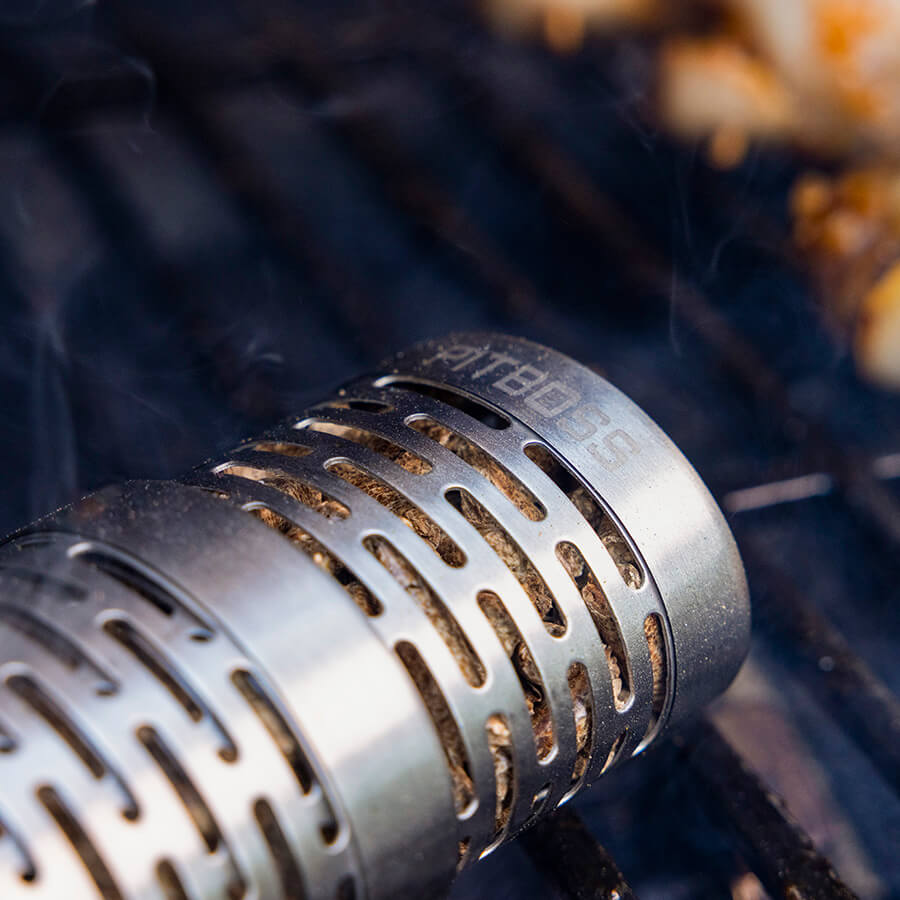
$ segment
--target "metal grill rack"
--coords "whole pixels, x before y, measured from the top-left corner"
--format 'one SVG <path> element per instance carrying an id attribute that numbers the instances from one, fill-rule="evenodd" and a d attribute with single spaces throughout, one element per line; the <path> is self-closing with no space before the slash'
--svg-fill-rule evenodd
<path id="1" fill-rule="evenodd" d="M 757 634 L 752 663 L 776 687 L 779 716 L 801 734 L 803 753 L 779 731 L 721 733 L 729 708 L 679 734 L 460 879 L 453 897 L 629 897 L 718 896 L 758 881 L 772 897 L 852 897 L 821 851 L 827 849 L 856 893 L 887 897 L 900 890 L 900 867 L 893 851 L 900 837 L 900 672 L 892 652 L 900 631 L 894 607 L 900 542 L 900 423 L 897 400 L 861 386 L 821 322 L 787 252 L 782 208 L 794 163 L 758 154 L 733 174 L 710 171 L 694 152 L 656 135 L 644 114 L 647 48 L 638 40 L 591 44 L 567 60 L 491 37 L 473 11 L 457 4 L 413 8 L 320 3 L 279 6 L 156 4 L 138 14 L 119 1 L 94 8 L 61 2 L 0 22 L 1 282 L 5 296 L 2 381 L 10 437 L 4 449 L 4 525 L 9 529 L 97 484 L 132 474 L 168 476 L 195 462 L 199 455 L 303 404 L 285 385 L 322 385 L 430 333 L 484 327 L 521 332 L 601 367 L 673 435 L 732 516 L 754 592 Z M 820 774 L 794 819 L 762 784 L 773 772 L 806 778 L 810 765 Z"/>

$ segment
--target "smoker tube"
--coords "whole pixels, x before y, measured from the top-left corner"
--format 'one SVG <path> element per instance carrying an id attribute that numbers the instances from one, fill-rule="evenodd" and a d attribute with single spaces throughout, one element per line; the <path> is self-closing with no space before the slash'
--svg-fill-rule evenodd
<path id="1" fill-rule="evenodd" d="M 724 519 L 696 473 L 654 422 L 604 379 L 560 354 L 521 339 L 465 333 L 415 346 L 264 436 L 174 482 L 132 482 L 100 491 L 12 536 L 0 548 L 0 892 L 2 898 L 188 898 L 352 900 L 441 896 L 458 870 L 476 861 L 618 763 L 640 753 L 671 721 L 684 718 L 726 687 L 746 654 L 750 604 L 742 564 Z"/>

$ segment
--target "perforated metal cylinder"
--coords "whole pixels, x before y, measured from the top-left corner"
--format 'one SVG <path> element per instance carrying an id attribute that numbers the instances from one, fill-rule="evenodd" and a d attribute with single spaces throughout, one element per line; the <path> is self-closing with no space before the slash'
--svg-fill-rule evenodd
<path id="1" fill-rule="evenodd" d="M 618 763 L 643 750 L 671 720 L 686 716 L 729 684 L 745 653 L 750 629 L 747 590 L 740 559 L 723 517 L 692 468 L 653 422 L 605 380 L 563 356 L 523 340 L 473 333 L 417 346 L 270 433 L 177 482 L 135 482 L 101 491 L 10 538 L 0 550 L 0 892 L 2 898 L 295 898 L 351 900 L 438 896 L 459 868 L 471 863 Z"/>

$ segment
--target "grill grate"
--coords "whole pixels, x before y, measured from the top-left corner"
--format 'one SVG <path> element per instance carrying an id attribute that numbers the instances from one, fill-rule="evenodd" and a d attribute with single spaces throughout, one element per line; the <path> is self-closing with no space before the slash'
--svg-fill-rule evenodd
<path id="1" fill-rule="evenodd" d="M 790 168 L 784 160 L 759 157 L 735 175 L 714 173 L 640 124 L 639 101 L 623 107 L 620 77 L 643 52 L 592 45 L 571 61 L 496 41 L 461 7 L 364 11 L 326 4 L 270 10 L 163 11 L 138 18 L 121 3 L 35 27 L 2 26 L 2 141 L 9 154 L 70 198 L 83 241 L 7 226 L 0 235 L 0 279 L 28 338 L 11 337 L 4 392 L 66 376 L 58 406 L 42 413 L 41 394 L 14 423 L 47 445 L 60 403 L 77 441 L 30 498 L 15 484 L 6 506 L 8 527 L 117 474 L 175 473 L 197 454 L 182 434 L 184 421 L 217 421 L 223 448 L 246 427 L 299 406 L 280 385 L 332 379 L 430 332 L 487 325 L 523 332 L 604 366 L 674 436 L 719 496 L 788 477 L 823 472 L 831 493 L 771 507 L 766 498 L 733 516 L 757 599 L 759 660 L 788 681 L 781 702 L 819 745 L 811 752 L 829 772 L 865 859 L 847 880 L 876 897 L 900 889 L 900 869 L 890 849 L 900 829 L 900 680 L 890 652 L 898 627 L 890 617 L 900 539 L 900 502 L 894 485 L 872 469 L 872 459 L 900 450 L 900 418 L 890 400 L 859 385 L 817 322 L 785 251 L 779 209 Z M 515 870 L 516 848 L 505 849 L 459 880 L 461 898 L 554 890 L 564 897 L 631 895 L 618 866 L 587 830 L 603 835 L 636 888 L 649 897 L 715 891 L 752 871 L 773 896 L 844 897 L 849 895 L 806 833 L 786 817 L 711 724 L 702 723 L 632 767 L 641 772 L 534 830 L 523 844 L 542 887 Z M 183 369 L 132 392 L 173 419 L 167 426 L 116 398 L 109 382 L 142 344 L 125 323 L 108 331 L 125 352 L 93 367 L 32 323 L 50 321 L 81 354 L 91 351 L 81 332 L 96 326 L 100 280 L 113 298 L 133 297 L 133 328 L 173 342 Z M 157 154 L 154 130 L 176 148 L 166 177 L 122 153 L 116 132 Z M 153 192 L 182 206 L 173 214 L 197 217 L 175 229 Z M 34 471 L 23 449 L 8 448 L 5 469 Z M 264 473 L 280 451 L 257 446 L 246 451 Z M 684 813 L 703 836 L 679 834 L 684 799 L 706 812 Z M 808 696 L 829 713 L 838 730 L 805 709 Z M 81 256 L 96 258 L 76 279 L 65 271 Z M 128 436 L 147 428 L 159 436 L 150 448 Z M 851 741 L 858 751 L 852 765 L 834 765 Z M 10 174 L 3 185 L 8 205 L 22 185 Z M 883 808 L 865 805 L 886 786 L 893 792 Z M 324 439 L 348 439 L 333 429 L 307 424 Z M 340 410 L 326 410 L 317 423 L 341 422 Z M 162 598 L 185 622 L 196 614 Z M 813 835 L 833 850 L 841 843 L 828 833 Z M 391 448 L 368 443 L 368 453 L 390 457 Z M 325 178 L 306 177 L 326 159 Z M 103 430 L 111 415 L 117 426 L 110 441 Z"/>

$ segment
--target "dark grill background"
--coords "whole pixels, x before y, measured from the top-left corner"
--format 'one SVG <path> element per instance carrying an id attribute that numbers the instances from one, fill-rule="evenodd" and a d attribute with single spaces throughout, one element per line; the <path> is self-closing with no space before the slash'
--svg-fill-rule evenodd
<path id="1" fill-rule="evenodd" d="M 830 478 L 825 495 L 733 515 L 754 592 L 755 638 L 750 677 L 721 703 L 714 719 L 768 782 L 785 793 L 803 827 L 861 896 L 900 896 L 900 667 L 897 663 L 900 498 L 897 460 L 872 461 L 900 451 L 900 401 L 859 384 L 845 350 L 832 341 L 790 256 L 784 208 L 797 160 L 758 152 L 728 175 L 708 168 L 697 149 L 672 144 L 652 126 L 650 48 L 640 40 L 593 41 L 571 59 L 493 39 L 464 5 L 323 2 L 260 8 L 251 3 L 55 3 L 6 3 L 0 17 L 0 461 L 0 523 L 6 531 L 111 480 L 182 472 L 407 343 L 453 329 L 491 328 L 524 334 L 596 366 L 661 423 L 721 498 L 746 487 L 815 472 Z M 605 780 L 550 822 L 465 874 L 453 898 L 628 897 L 610 858 L 642 898 L 752 896 L 749 867 L 775 896 L 847 896 L 800 830 L 787 823 L 708 722 L 700 722 Z"/>

